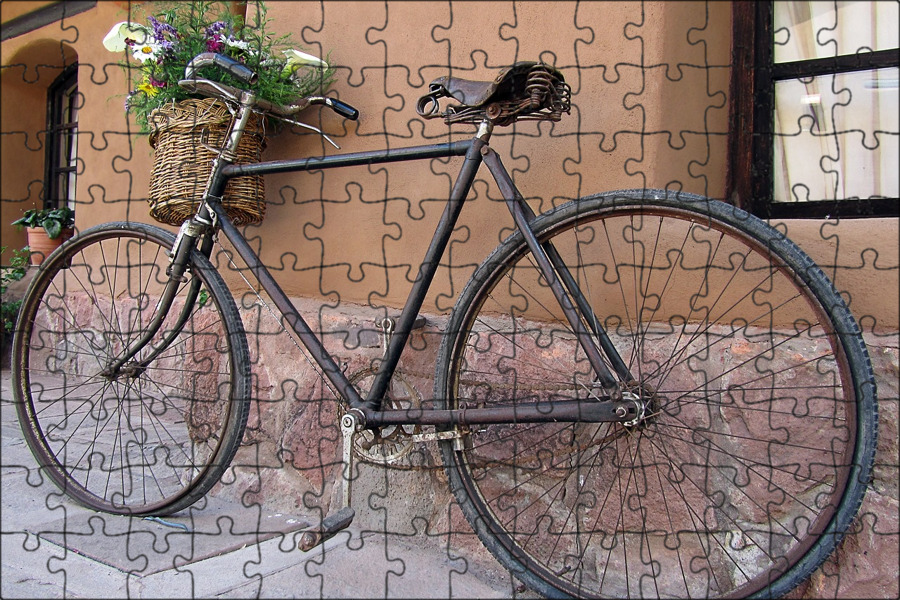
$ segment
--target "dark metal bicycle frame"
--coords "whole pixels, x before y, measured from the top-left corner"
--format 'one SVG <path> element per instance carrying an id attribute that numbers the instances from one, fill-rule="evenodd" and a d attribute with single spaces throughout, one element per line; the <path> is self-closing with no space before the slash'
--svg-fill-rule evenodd
<path id="1" fill-rule="evenodd" d="M 609 400 L 608 392 L 615 388 L 617 380 L 606 366 L 592 338 L 597 340 L 622 381 L 629 381 L 628 369 L 615 351 L 567 269 L 551 245 L 537 242 L 529 224 L 535 215 L 519 193 L 496 153 L 479 136 L 467 141 L 291 160 L 273 161 L 239 165 L 218 162 L 210 181 L 206 204 L 216 213 L 218 226 L 253 273 L 326 376 L 348 403 L 361 414 L 367 427 L 404 423 L 439 425 L 561 421 L 627 421 L 635 416 L 640 408 L 630 401 L 597 402 L 573 400 L 554 404 L 552 411 L 526 411 L 521 407 L 500 407 L 489 409 L 425 410 L 382 410 L 381 403 L 433 279 L 481 163 L 485 162 L 503 192 L 517 225 L 522 232 L 588 357 L 606 393 L 597 396 L 602 400 Z M 364 401 L 243 236 L 231 222 L 219 201 L 229 179 L 246 175 L 261 175 L 450 157 L 466 157 L 434 234 L 367 397 Z"/>

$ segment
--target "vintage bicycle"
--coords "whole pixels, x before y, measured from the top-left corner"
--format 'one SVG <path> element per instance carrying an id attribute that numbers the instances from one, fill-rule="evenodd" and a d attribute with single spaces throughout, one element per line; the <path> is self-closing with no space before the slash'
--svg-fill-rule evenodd
<path id="1" fill-rule="evenodd" d="M 822 270 L 780 231 L 731 205 L 680 191 L 643 189 L 601 193 L 535 215 L 489 143 L 494 129 L 524 119 L 559 121 L 571 108 L 571 92 L 560 71 L 542 63 L 518 63 L 488 82 L 438 78 L 416 106 L 420 116 L 475 126 L 471 139 L 434 145 L 235 165 L 234 153 L 253 112 L 290 120 L 306 106 L 321 104 L 352 120 L 358 112 L 334 98 L 312 97 L 281 107 L 257 100 L 251 92 L 197 77 L 197 69 L 214 65 L 250 84 L 255 74 L 224 56 L 196 56 L 179 85 L 229 104 L 235 117 L 196 212 L 175 236 L 159 227 L 137 223 L 110 223 L 86 229 L 47 258 L 26 293 L 14 339 L 14 390 L 24 435 L 43 472 L 73 499 L 92 509 L 126 515 L 166 515 L 191 506 L 217 483 L 241 444 L 252 396 L 248 342 L 235 300 L 210 258 L 222 235 L 247 266 L 340 398 L 343 464 L 350 467 L 358 435 L 370 446 L 417 430 L 416 441 L 437 441 L 452 490 L 469 523 L 487 548 L 521 581 L 546 596 L 668 597 L 782 595 L 809 576 L 836 547 L 860 506 L 872 470 L 878 413 L 873 372 L 858 325 Z M 368 392 L 363 394 L 343 372 L 222 207 L 223 189 L 233 177 L 463 156 L 462 166 Z M 455 224 L 482 162 L 502 192 L 516 229 L 479 266 L 457 300 L 442 337 L 435 368 L 433 402 L 415 407 L 392 404 L 388 388 Z M 349 482 L 344 483 L 344 505 L 301 537 L 307 550 L 350 523 Z"/>

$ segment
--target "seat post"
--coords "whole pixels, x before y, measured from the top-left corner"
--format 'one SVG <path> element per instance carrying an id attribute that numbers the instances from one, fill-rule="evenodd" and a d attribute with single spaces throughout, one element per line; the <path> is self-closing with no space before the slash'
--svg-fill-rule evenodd
<path id="1" fill-rule="evenodd" d="M 475 137 L 479 139 L 487 144 L 489 142 L 494 126 L 494 121 L 488 118 L 481 121 L 478 127 Z"/>

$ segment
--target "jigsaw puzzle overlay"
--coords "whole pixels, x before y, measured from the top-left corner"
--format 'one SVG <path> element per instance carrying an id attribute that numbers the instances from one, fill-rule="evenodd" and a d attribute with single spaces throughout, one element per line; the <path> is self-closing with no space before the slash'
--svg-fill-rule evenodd
<path id="1" fill-rule="evenodd" d="M 792 302 L 790 273 L 771 272 L 728 235 L 677 217 L 677 208 L 652 219 L 619 214 L 574 226 L 559 248 L 585 266 L 576 274 L 603 312 L 600 322 L 644 381 L 627 392 L 650 399 L 636 424 L 582 428 L 524 424 L 474 427 L 441 446 L 433 426 L 394 425 L 355 436 L 352 469 L 344 466 L 341 417 L 348 408 L 232 245 L 221 235 L 209 260 L 223 279 L 201 273 L 200 310 L 181 327 L 192 346 L 134 374 L 134 382 L 150 381 L 171 404 L 150 407 L 147 424 L 112 403 L 62 408 L 53 429 L 80 431 L 58 451 L 107 478 L 83 483 L 110 495 L 133 455 L 171 458 L 172 447 L 198 453 L 225 443 L 230 418 L 215 402 L 234 388 L 250 397 L 246 428 L 220 479 L 197 502 L 164 516 L 132 517 L 88 510 L 61 492 L 27 449 L 13 393 L 15 354 L 2 376 L 2 597 L 540 597 L 528 578 L 495 560 L 472 527 L 451 488 L 466 483 L 539 565 L 549 550 L 537 542 L 556 538 L 562 559 L 545 559 L 552 576 L 612 597 L 707 595 L 757 574 L 773 552 L 816 528 L 804 516 L 781 517 L 798 504 L 823 512 L 856 418 L 836 396 L 841 374 L 813 311 L 804 306 L 789 316 L 793 334 L 781 338 L 767 318 Z M 267 125 L 263 160 L 282 160 L 471 140 L 475 127 L 419 117 L 415 104 L 439 76 L 488 82 L 518 61 L 540 61 L 559 71 L 570 88 L 572 110 L 558 121 L 524 121 L 495 129 L 489 143 L 536 214 L 603 191 L 656 189 L 730 200 L 732 5 L 724 2 L 270 2 L 272 26 L 336 69 L 330 95 L 360 110 L 359 120 L 346 120 L 324 107 L 309 107 L 294 118 L 327 133 L 340 150 L 302 124 Z M 456 157 L 275 174 L 265 177 L 266 219 L 238 228 L 345 374 L 366 396 L 464 160 Z M 77 64 L 77 148 L 72 152 L 77 230 L 113 221 L 159 225 L 147 212 L 153 150 L 123 109 L 130 87 L 116 57 L 100 43 L 115 22 L 143 21 L 156 3 L 101 2 L 81 12 L 81 3 L 63 3 L 57 19 L 21 32 L 6 26 L 43 3 L 3 3 L 3 227 L 43 200 L 47 90 L 69 64 Z M 878 389 L 878 437 L 872 481 L 842 544 L 790 597 L 898 597 L 896 566 L 900 560 L 898 421 L 900 362 L 897 218 L 849 218 L 779 219 L 770 224 L 796 242 L 831 279 L 863 331 Z M 530 254 L 523 254 L 495 284 L 457 352 L 460 378 L 448 383 L 471 409 L 527 397 L 560 399 L 556 384 L 583 400 L 604 393 Z M 502 193 L 485 166 L 480 167 L 387 393 L 391 409 L 443 408 L 444 397 L 435 391 L 435 365 L 455 323 L 450 313 L 477 268 L 516 228 Z M 128 398 L 157 393 L 143 384 L 87 378 L 83 356 L 117 342 L 107 330 L 78 347 L 46 341 L 99 304 L 74 303 L 58 285 L 103 290 L 125 323 L 154 307 L 166 278 L 150 276 L 137 287 L 96 267 L 114 253 L 164 274 L 171 237 L 146 231 L 123 244 L 104 242 L 61 270 L 41 313 L 50 368 L 89 397 L 114 388 Z M 835 179 L 845 154 L 864 150 L 896 156 L 898 133 L 861 123 L 820 140 L 812 131 L 845 112 L 874 112 L 873 104 L 836 78 L 824 98 L 834 106 L 830 116 L 812 109 L 780 122 L 779 136 L 815 155 L 816 181 L 781 183 L 798 199 Z M 304 531 L 341 509 L 349 478 L 354 524 L 306 554 L 297 549 Z M 218 295 L 233 297 L 248 342 L 245 356 L 226 332 L 231 314 Z M 144 477 L 144 497 L 160 498 L 185 482 Z M 722 405 L 685 402 L 666 412 L 673 395 L 693 398 L 717 389 Z M 3 268 L 25 234 L 4 227 Z M 750 292 L 729 296 L 732 281 L 761 271 Z M 116 428 L 145 432 L 145 441 L 113 442 Z M 465 445 L 466 465 L 446 472 L 447 455 Z M 827 21 L 814 39 L 824 48 L 838 45 Z M 651 315 L 640 332 L 643 345 L 631 344 L 633 321 Z M 55 385 L 35 374 L 31 385 L 50 397 Z M 195 374 L 175 383 L 164 375 L 193 366 Z M 776 31 L 776 46 L 792 51 L 790 32 Z M 249 389 L 230 376 L 249 365 Z M 21 294 L 36 268 L 8 292 Z M 56 414 L 46 401 L 37 419 Z M 252 18 L 253 4 L 232 7 Z M 729 210 L 736 230 L 746 219 Z"/>

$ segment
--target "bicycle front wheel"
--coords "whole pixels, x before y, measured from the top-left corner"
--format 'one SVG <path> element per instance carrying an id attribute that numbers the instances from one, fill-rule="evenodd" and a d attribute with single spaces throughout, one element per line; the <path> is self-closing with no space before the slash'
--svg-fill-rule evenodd
<path id="1" fill-rule="evenodd" d="M 157 227 L 133 223 L 113 223 L 92 228 L 65 244 L 46 260 L 25 295 L 14 339 L 13 386 L 23 434 L 44 473 L 71 498 L 93 509 L 120 514 L 159 515 L 177 512 L 198 500 L 218 481 L 239 447 L 248 415 L 250 394 L 249 355 L 243 327 L 233 300 L 224 282 L 205 256 L 193 251 L 185 278 L 158 333 L 121 369 L 113 375 L 108 368 L 123 356 L 148 329 L 168 277 L 166 273 L 175 236 Z M 200 287 L 191 307 L 189 291 L 196 280 Z"/>
<path id="2" fill-rule="evenodd" d="M 797 247 L 768 225 L 729 205 L 686 194 L 638 191 L 601 195 L 570 203 L 536 219 L 533 227 L 540 242 L 554 246 L 629 371 L 620 385 L 625 398 L 639 399 L 645 411 L 630 423 L 513 423 L 459 429 L 458 439 L 441 442 L 450 482 L 462 510 L 483 542 L 519 579 L 547 596 L 611 597 L 733 597 L 782 595 L 809 576 L 833 550 L 861 504 L 874 456 L 877 418 L 873 372 L 857 324 L 825 275 Z M 519 233 L 508 238 L 477 271 L 459 299 L 439 354 L 435 396 L 451 408 L 539 405 L 572 398 L 605 400 L 583 351 Z"/>

